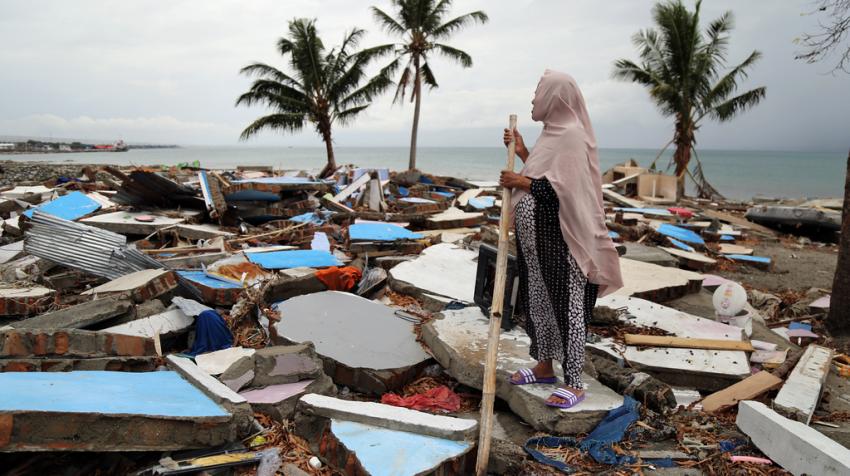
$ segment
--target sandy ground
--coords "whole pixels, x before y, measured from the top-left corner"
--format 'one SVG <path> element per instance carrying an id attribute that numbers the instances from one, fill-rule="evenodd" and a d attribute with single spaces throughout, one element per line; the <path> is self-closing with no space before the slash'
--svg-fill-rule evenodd
<path id="1" fill-rule="evenodd" d="M 761 243 L 753 247 L 756 255 L 771 257 L 774 261 L 774 270 L 770 272 L 744 266 L 739 267 L 737 271 L 721 271 L 716 274 L 751 286 L 760 290 L 779 291 L 787 289 L 804 290 L 814 287 L 826 289 L 831 289 L 837 261 L 837 247 L 833 245 L 822 248 L 816 246 L 805 246 L 799 249 L 794 245 L 788 245 L 780 243 Z"/>

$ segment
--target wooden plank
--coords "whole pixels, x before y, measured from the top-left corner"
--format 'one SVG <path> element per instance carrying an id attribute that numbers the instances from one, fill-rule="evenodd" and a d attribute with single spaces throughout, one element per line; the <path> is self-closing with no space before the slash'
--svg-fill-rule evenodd
<path id="1" fill-rule="evenodd" d="M 771 235 L 776 235 L 776 231 L 761 225 L 749 221 L 743 218 L 730 214 L 708 209 L 702 209 L 699 213 L 703 216 L 710 219 L 715 219 L 752 230 Z"/>
<path id="2" fill-rule="evenodd" d="M 753 399 L 769 391 L 777 388 L 782 385 L 783 380 L 767 371 L 762 371 L 733 385 L 710 395 L 703 399 L 701 403 L 704 411 L 710 413 L 721 411 L 736 406 L 740 401 Z"/>
<path id="3" fill-rule="evenodd" d="M 630 199 L 622 195 L 611 190 L 603 189 L 602 192 L 603 196 L 610 201 L 626 207 L 633 208 L 644 208 L 645 204 L 642 202 Z"/>
<path id="4" fill-rule="evenodd" d="M 707 339 L 685 338 L 666 336 L 658 336 L 631 334 L 625 334 L 625 341 L 627 345 L 641 346 L 682 348 L 716 350 L 732 350 L 753 352 L 755 350 L 749 342 L 738 341 L 723 339 Z"/>
<path id="5" fill-rule="evenodd" d="M 339 193 L 333 197 L 332 201 L 337 202 L 343 201 L 353 194 L 361 189 L 368 183 L 371 178 L 370 174 L 364 174 L 347 186 Z"/>

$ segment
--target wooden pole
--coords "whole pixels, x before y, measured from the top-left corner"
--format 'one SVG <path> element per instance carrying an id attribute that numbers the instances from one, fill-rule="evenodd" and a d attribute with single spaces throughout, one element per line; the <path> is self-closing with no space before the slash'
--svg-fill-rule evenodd
<path id="1" fill-rule="evenodd" d="M 496 389 L 496 370 L 505 288 L 509 239 L 508 234 L 511 209 L 511 188 L 504 187 L 502 193 L 502 202 L 499 226 L 499 236 L 494 287 L 490 314 L 488 343 L 485 367 L 481 408 L 480 433 L 478 444 L 476 471 L 476 476 L 485 476 L 487 472 L 491 442 L 491 435 L 493 424 L 493 411 Z M 517 116 L 513 113 L 509 118 L 509 127 L 512 137 L 508 146 L 506 170 L 513 171 L 516 148 L 516 142 L 513 134 L 517 121 Z"/>

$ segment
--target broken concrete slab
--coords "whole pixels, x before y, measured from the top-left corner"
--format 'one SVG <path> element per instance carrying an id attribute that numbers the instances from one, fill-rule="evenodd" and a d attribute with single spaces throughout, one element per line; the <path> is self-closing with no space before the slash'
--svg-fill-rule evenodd
<path id="1" fill-rule="evenodd" d="M 148 372 L 156 370 L 161 364 L 158 356 L 115 356 L 90 358 L 53 356 L 42 358 L 8 358 L 0 359 L 0 372 L 58 372 L 103 370 L 129 372 Z"/>
<path id="2" fill-rule="evenodd" d="M 83 329 L 119 316 L 129 311 L 132 307 L 133 303 L 126 294 L 117 294 L 85 302 L 16 322 L 10 324 L 14 328 L 49 329 L 68 328 Z"/>
<path id="3" fill-rule="evenodd" d="M 451 244 L 437 244 L 424 250 L 417 259 L 400 263 L 389 271 L 389 278 L 390 286 L 398 292 L 419 296 L 426 294 L 438 295 L 469 303 L 473 302 L 477 268 L 477 253 Z"/>
<path id="4" fill-rule="evenodd" d="M 197 355 L 195 358 L 195 363 L 200 369 L 210 375 L 218 375 L 223 373 L 232 365 L 243 357 L 252 357 L 256 351 L 255 349 L 240 347 L 232 347 L 220 350 Z"/>
<path id="5" fill-rule="evenodd" d="M 27 316 L 39 313 L 46 309 L 53 304 L 56 292 L 54 290 L 39 286 L 32 286 L 30 287 L 6 288 L 0 288 L 0 316 Z"/>
<path id="6" fill-rule="evenodd" d="M 656 302 L 665 302 L 700 290 L 703 278 L 700 274 L 690 271 L 656 265 L 654 264 L 621 258 L 620 263 L 621 271 L 624 282 L 624 286 L 613 294 L 621 296 L 632 296 L 650 300 Z"/>
<path id="7" fill-rule="evenodd" d="M 297 382 L 271 385 L 259 388 L 250 388 L 239 393 L 251 404 L 254 412 L 264 413 L 279 421 L 287 420 L 293 417 L 300 396 L 306 393 L 313 394 L 331 395 L 336 394 L 336 387 L 331 379 L 322 372 L 320 378 L 303 380 Z"/>
<path id="8" fill-rule="evenodd" d="M 186 222 L 186 218 L 173 218 L 165 216 L 139 212 L 118 211 L 79 220 L 81 223 L 124 235 L 148 235 L 161 229 L 174 226 Z"/>
<path id="9" fill-rule="evenodd" d="M 71 372 L 13 372 L 0 374 L 0 385 L 4 390 L 0 396 L 0 451 L 161 451 L 216 446 L 238 438 L 232 415 L 214 402 L 175 372 L 141 372 L 75 371 Z"/>
<path id="10" fill-rule="evenodd" d="M 426 221 L 426 227 L 432 229 L 444 229 L 453 228 L 472 227 L 486 223 L 486 214 L 479 212 L 465 212 L 455 207 L 451 207 L 444 211 L 430 216 Z"/>
<path id="11" fill-rule="evenodd" d="M 176 272 L 183 282 L 196 289 L 203 302 L 210 305 L 221 306 L 231 306 L 237 302 L 244 288 L 239 284 L 229 281 L 212 277 L 207 273 L 203 271 L 191 270 L 181 270 Z"/>
<path id="12" fill-rule="evenodd" d="M 798 421 L 809 424 L 820 399 L 823 385 L 829 373 L 833 355 L 833 350 L 829 348 L 812 344 L 807 347 L 797 364 L 791 372 L 774 400 L 774 407 L 781 414 Z"/>
<path id="13" fill-rule="evenodd" d="M 396 316 L 393 309 L 361 297 L 337 291 L 325 291 L 317 293 L 295 297 L 273 306 L 284 318 L 273 325 L 277 335 L 282 343 L 314 342 L 316 351 L 323 359 L 326 373 L 339 385 L 345 385 L 363 392 L 381 394 L 398 388 L 414 377 L 417 371 L 429 358 L 416 339 L 413 323 Z"/>
<path id="14" fill-rule="evenodd" d="M 677 266 L 677 260 L 668 253 L 656 247 L 652 247 L 634 242 L 626 242 L 622 244 L 626 250 L 623 258 L 661 266 L 672 267 Z"/>
<path id="15" fill-rule="evenodd" d="M 339 420 L 343 420 L 383 427 L 394 430 L 413 433 L 456 441 L 472 440 L 477 436 L 478 423 L 474 420 L 432 414 L 395 406 L 372 402 L 345 400 L 317 394 L 306 394 L 299 401 L 298 410 L 301 415 L 310 415 Z"/>
<path id="16" fill-rule="evenodd" d="M 707 270 L 712 268 L 716 265 L 717 261 L 701 253 L 692 251 L 687 251 L 674 248 L 664 247 L 658 247 L 662 250 L 680 259 L 680 261 L 686 268 L 699 271 Z"/>
<path id="17" fill-rule="evenodd" d="M 739 403 L 736 423 L 740 430 L 748 436 L 759 450 L 794 475 L 812 475 L 835 476 L 850 474 L 850 451 L 816 430 L 800 422 L 788 419 L 775 412 L 762 403 L 753 401 L 743 401 Z"/>
<path id="18" fill-rule="evenodd" d="M 40 279 L 44 274 L 55 266 L 53 262 L 36 256 L 26 255 L 0 266 L 0 277 L 4 283 L 12 284 L 21 281 L 27 281 L 31 282 Z"/>
<path id="19" fill-rule="evenodd" d="M 115 334 L 130 335 L 151 338 L 164 338 L 176 334 L 187 332 L 190 327 L 194 324 L 194 318 L 186 315 L 179 309 L 173 309 L 166 312 L 115 326 L 103 329 L 103 332 L 107 332 Z"/>
<path id="20" fill-rule="evenodd" d="M 209 240 L 220 237 L 225 238 L 231 238 L 235 236 L 235 233 L 224 230 L 219 226 L 211 224 L 188 224 L 184 223 L 175 226 L 173 230 L 176 234 L 182 238 L 193 241 L 202 240 Z"/>
<path id="21" fill-rule="evenodd" d="M 753 249 L 738 245 L 732 244 L 719 244 L 719 253 L 726 255 L 753 255 Z"/>
<path id="22" fill-rule="evenodd" d="M 125 275 L 82 293 L 82 295 L 107 295 L 115 293 L 129 293 L 136 302 L 145 302 L 160 296 L 176 288 L 178 283 L 174 272 L 162 269 L 147 269 Z"/>
<path id="23" fill-rule="evenodd" d="M 0 264 L 4 264 L 17 259 L 24 255 L 24 242 L 23 240 L 0 246 Z"/>
<path id="24" fill-rule="evenodd" d="M 520 368 L 531 367 L 537 364 L 529 355 L 530 337 L 518 327 L 510 331 L 501 333 L 500 340 L 497 373 L 496 395 L 506 401 L 514 413 L 538 430 L 562 434 L 576 434 L 592 430 L 609 411 L 622 405 L 624 398 L 587 375 L 583 376 L 586 386 L 586 398 L 581 404 L 569 409 L 561 410 L 546 406 L 544 402 L 557 387 L 553 385 L 533 385 L 515 386 L 510 383 L 510 376 Z M 465 385 L 480 389 L 483 383 L 484 365 L 488 339 L 488 319 L 476 306 L 459 310 L 445 311 L 442 318 L 428 322 L 422 329 L 422 337 L 439 363 L 446 368 L 449 374 Z"/>
<path id="25" fill-rule="evenodd" d="M 716 391 L 735 383 L 750 375 L 749 361 L 744 351 L 720 351 L 700 349 L 654 348 L 640 349 L 619 344 L 609 338 L 597 343 L 587 345 L 590 350 L 617 360 L 625 359 L 634 368 L 644 371 L 669 384 L 709 391 Z M 660 328 L 676 336 L 705 339 L 743 340 L 742 329 L 692 315 L 646 300 L 629 297 L 610 295 L 598 300 L 596 305 L 614 308 L 626 307 L 631 318 L 627 322 L 634 325 Z"/>
<path id="26" fill-rule="evenodd" d="M 317 379 L 324 375 L 322 362 L 316 354 L 312 344 L 299 344 L 287 346 L 273 346 L 257 350 L 253 357 L 255 375 L 252 381 L 251 385 L 255 387 L 261 387 L 269 385 L 293 383 L 308 379 Z"/>

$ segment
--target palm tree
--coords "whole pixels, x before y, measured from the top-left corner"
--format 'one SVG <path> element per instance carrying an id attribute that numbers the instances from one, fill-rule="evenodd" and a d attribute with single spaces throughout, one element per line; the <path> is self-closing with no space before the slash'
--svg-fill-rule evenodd
<path id="1" fill-rule="evenodd" d="M 413 83 L 410 99 L 415 102 L 409 161 L 409 169 L 416 169 L 416 151 L 423 82 L 432 89 L 439 86 L 428 62 L 428 57 L 433 51 L 456 61 L 466 68 L 472 67 L 472 58 L 466 52 L 443 43 L 454 33 L 475 22 L 486 23 L 489 17 L 482 11 L 474 11 L 449 20 L 445 19 L 452 2 L 451 0 L 390 0 L 395 12 L 395 17 L 374 6 L 372 12 L 377 22 L 389 33 L 401 38 L 402 42 L 395 45 L 396 58 L 382 70 L 383 74 L 393 74 L 405 59 L 407 62 L 397 82 L 394 103 L 404 101 L 408 86 Z"/>
<path id="2" fill-rule="evenodd" d="M 273 111 L 255 120 L 242 131 L 240 139 L 245 140 L 265 129 L 294 132 L 302 129 L 307 122 L 312 123 L 325 144 L 327 153 L 327 164 L 319 175 L 326 177 L 335 171 L 336 165 L 333 146 L 332 127 L 335 123 L 347 125 L 370 105 L 370 101 L 393 83 L 388 76 L 379 74 L 369 79 L 361 86 L 366 76 L 365 69 L 372 60 L 393 51 L 391 45 L 354 51 L 366 31 L 356 28 L 345 35 L 341 45 L 328 51 L 316 31 L 315 20 L 295 19 L 289 23 L 289 36 L 280 38 L 277 46 L 281 55 L 289 57 L 290 75 L 266 63 L 253 63 L 239 70 L 243 74 L 257 77 L 248 91 L 237 98 L 236 105 L 250 106 L 261 103 Z"/>
<path id="3" fill-rule="evenodd" d="M 739 81 L 747 78 L 747 70 L 760 59 L 761 53 L 755 50 L 741 63 L 724 72 L 729 35 L 733 27 L 733 15 L 729 11 L 711 22 L 704 32 L 700 30 L 699 19 L 701 1 L 697 1 L 695 11 L 691 12 L 678 0 L 655 4 L 652 16 L 657 27 L 640 31 L 632 37 L 640 56 L 641 64 L 625 59 L 616 60 L 613 76 L 618 79 L 631 81 L 645 86 L 662 114 L 674 118 L 675 128 L 674 137 L 662 151 L 675 144 L 673 161 L 679 182 L 680 195 L 684 193 L 685 174 L 690 175 L 696 182 L 700 196 L 720 195 L 706 181 L 695 149 L 696 135 L 702 121 L 707 118 L 723 122 L 729 121 L 742 112 L 757 105 L 765 96 L 766 88 L 760 87 L 735 95 Z M 692 151 L 697 163 L 692 174 L 688 169 Z"/>

